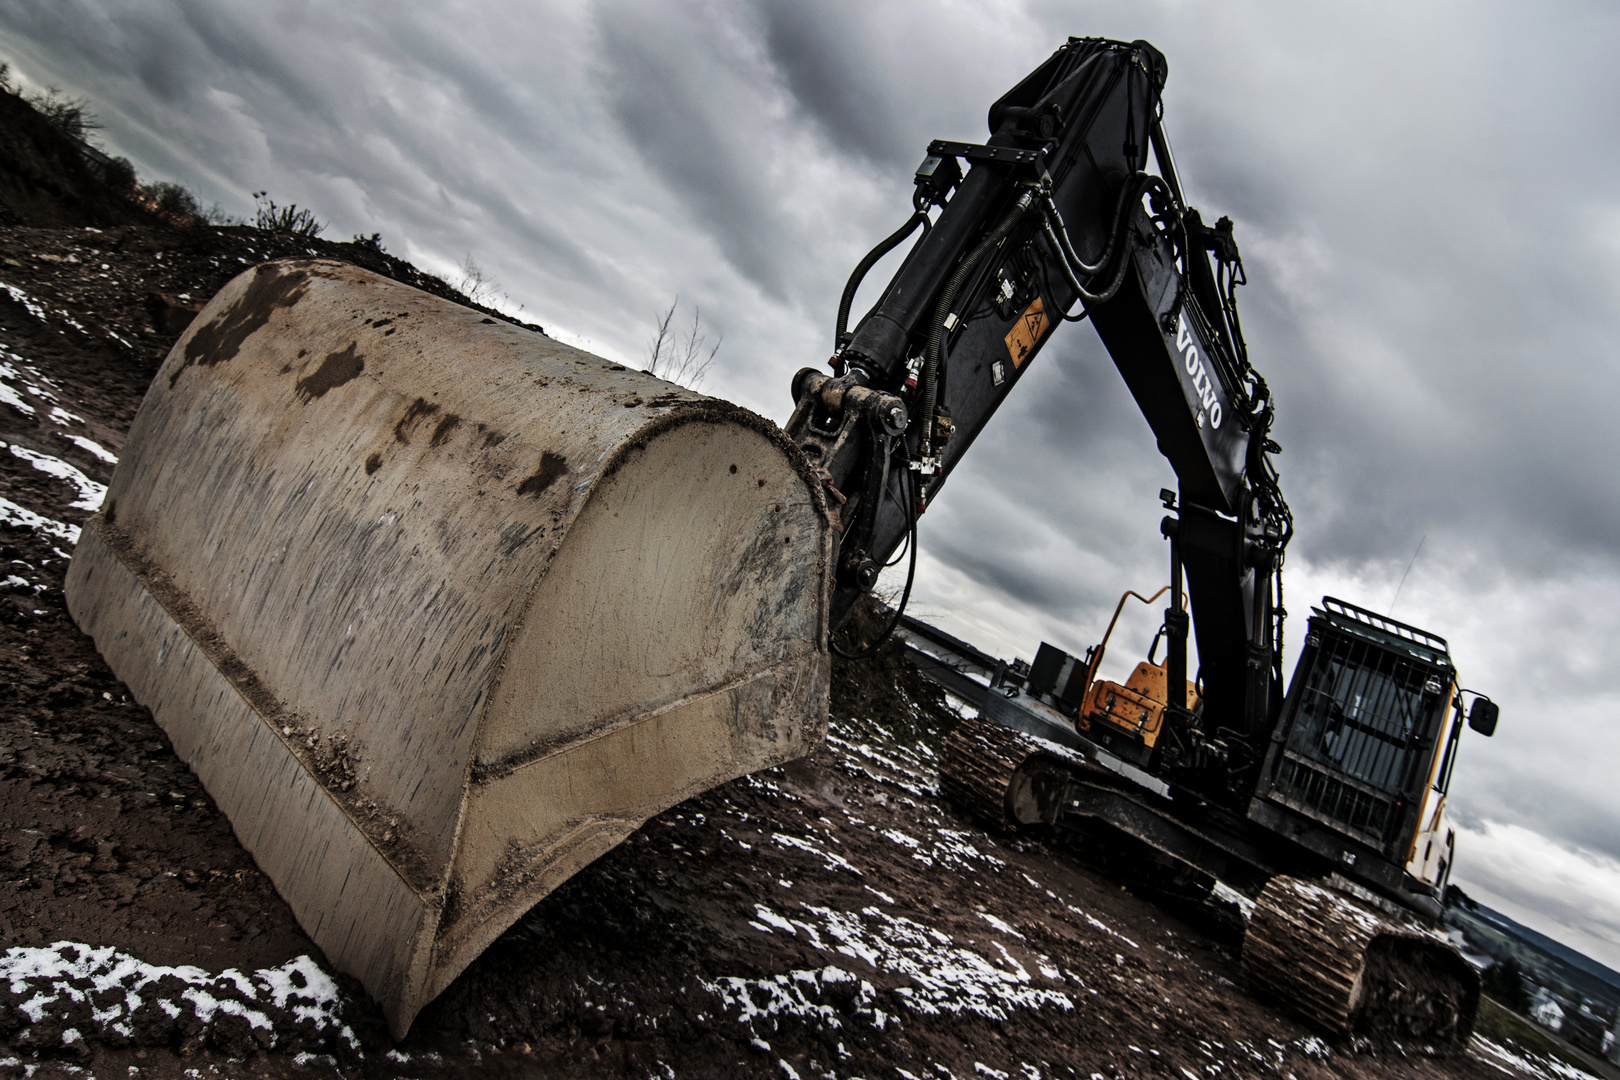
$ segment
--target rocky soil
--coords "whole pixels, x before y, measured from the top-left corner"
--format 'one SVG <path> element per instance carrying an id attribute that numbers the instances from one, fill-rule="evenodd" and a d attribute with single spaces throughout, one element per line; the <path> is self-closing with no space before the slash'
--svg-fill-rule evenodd
<path id="1" fill-rule="evenodd" d="M 148 713 L 131 699 L 65 613 L 60 587 L 80 524 L 97 506 L 147 382 L 196 307 L 239 271 L 270 257 L 314 254 L 351 259 L 437 290 L 445 287 L 365 245 L 337 245 L 243 227 L 183 226 L 133 214 L 110 221 L 103 207 L 99 224 L 0 225 L 0 629 L 0 1076 L 353 1076 L 794 1077 L 1474 1077 L 1583 1075 L 1492 1030 L 1460 1054 L 1436 1058 L 1425 1048 L 1328 1041 L 1238 985 L 1236 906 L 1173 910 L 1132 894 L 1067 850 L 983 831 L 938 798 L 935 752 L 950 714 L 893 652 L 868 667 L 840 667 L 829 743 L 804 760 L 723 786 L 664 814 L 538 905 L 425 1011 L 404 1043 L 391 1042 L 375 1007 L 354 982 L 330 970 Z"/>

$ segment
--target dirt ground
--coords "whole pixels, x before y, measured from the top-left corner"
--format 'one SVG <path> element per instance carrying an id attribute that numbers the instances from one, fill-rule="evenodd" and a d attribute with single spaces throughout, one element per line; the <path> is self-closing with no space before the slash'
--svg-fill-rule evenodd
<path id="1" fill-rule="evenodd" d="M 1073 856 L 1032 839 L 990 835 L 939 800 L 935 771 L 939 702 L 921 710 L 895 669 L 844 670 L 829 743 L 805 760 L 723 786 L 664 814 L 535 907 L 421 1015 L 405 1042 L 395 1045 L 363 990 L 329 968 L 145 709 L 134 703 L 65 613 L 60 588 L 76 527 L 96 506 L 145 387 L 187 316 L 233 275 L 268 257 L 312 253 L 377 261 L 373 251 L 256 231 L 147 225 L 0 229 L 0 560 L 0 878 L 0 1075 L 445 1077 L 475 1071 L 492 1076 L 678 1077 L 1472 1077 L 1581 1075 L 1498 1033 L 1444 1059 L 1412 1048 L 1327 1041 L 1240 987 L 1232 907 L 1174 912 L 1135 895 Z"/>

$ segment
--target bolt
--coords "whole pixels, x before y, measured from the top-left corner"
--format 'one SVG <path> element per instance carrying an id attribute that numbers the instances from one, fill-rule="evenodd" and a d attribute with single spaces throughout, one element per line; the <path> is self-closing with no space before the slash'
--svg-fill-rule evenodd
<path id="1" fill-rule="evenodd" d="M 859 586 L 863 591 L 870 591 L 875 585 L 881 569 L 878 564 L 868 558 L 862 561 L 856 571 L 856 579 Z"/>

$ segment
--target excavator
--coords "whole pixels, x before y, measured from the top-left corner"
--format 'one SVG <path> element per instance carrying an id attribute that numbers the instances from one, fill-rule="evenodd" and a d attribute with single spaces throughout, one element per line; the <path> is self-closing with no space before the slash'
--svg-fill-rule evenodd
<path id="1" fill-rule="evenodd" d="M 882 640 L 841 645 L 831 636 L 905 545 L 907 582 L 884 636 L 900 623 L 915 574 L 919 518 L 1061 322 L 1092 321 L 1175 470 L 1166 659 L 1115 687 L 1065 653 L 961 726 L 942 783 L 971 809 L 1014 825 L 1064 826 L 1085 817 L 1142 838 L 1143 858 L 1261 893 L 1244 962 L 1255 987 L 1323 1002 L 1307 1015 L 1346 1028 L 1364 1015 L 1392 1015 L 1426 1038 L 1466 1040 L 1479 987 L 1466 963 L 1402 913 L 1429 911 L 1451 856 L 1442 810 L 1462 700 L 1443 642 L 1349 606 L 1326 601 L 1288 695 L 1281 691 L 1280 565 L 1293 525 L 1269 458 L 1274 402 L 1246 355 L 1234 294 L 1244 275 L 1229 220 L 1208 227 L 1184 198 L 1161 118 L 1167 62 L 1150 44 L 1075 37 L 992 106 L 986 143 L 932 142 L 917 173 L 911 217 L 858 264 L 839 302 L 830 371 L 799 370 L 787 426 L 340 262 L 292 259 L 249 268 L 214 297 L 175 344 L 140 407 L 102 506 L 82 531 L 65 583 L 70 613 L 187 761 L 312 939 L 377 999 L 395 1036 L 524 911 L 658 813 L 718 783 L 807 754 L 825 735 L 831 655 L 864 656 Z M 853 297 L 871 266 L 920 231 L 876 305 L 851 328 Z M 1493 726 L 1495 705 L 1477 697 L 1470 723 Z M 1186 678 L 1189 625 L 1197 631 L 1198 677 Z M 1440 855 L 1402 851 L 1412 835 Z"/>
<path id="2" fill-rule="evenodd" d="M 1253 735 L 1221 724 L 1197 682 L 1183 683 L 1186 705 L 1170 705 L 1169 661 L 1154 662 L 1166 626 L 1123 684 L 1096 676 L 1113 628 L 1081 658 L 1043 642 L 1032 664 L 986 661 L 976 649 L 908 616 L 902 631 L 927 673 L 978 711 L 951 731 L 942 756 L 941 789 L 951 801 L 997 828 L 1042 835 L 1152 894 L 1180 904 L 1204 902 L 1219 883 L 1251 898 L 1241 964 L 1247 983 L 1329 1033 L 1415 1038 L 1444 1048 L 1467 1044 L 1478 1002 L 1478 973 L 1434 931 L 1455 854 L 1455 831 L 1446 823 L 1445 800 L 1465 719 L 1460 686 L 1443 638 L 1333 597 L 1325 597 L 1310 619 L 1306 643 L 1287 692 Z M 1494 732 L 1495 704 L 1477 695 L 1465 725 L 1486 734 Z M 975 667 L 989 683 L 969 677 Z"/>

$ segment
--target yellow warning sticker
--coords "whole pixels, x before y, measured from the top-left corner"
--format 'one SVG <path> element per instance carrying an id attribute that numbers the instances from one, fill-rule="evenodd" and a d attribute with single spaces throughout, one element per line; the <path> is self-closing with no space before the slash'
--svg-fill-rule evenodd
<path id="1" fill-rule="evenodd" d="M 1041 300 L 1038 296 L 1005 336 L 1005 342 L 1015 368 L 1020 367 L 1028 358 L 1049 327 L 1050 323 Z"/>

